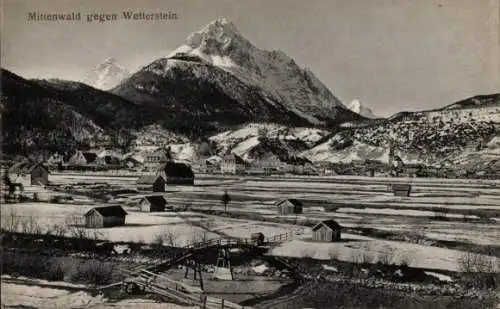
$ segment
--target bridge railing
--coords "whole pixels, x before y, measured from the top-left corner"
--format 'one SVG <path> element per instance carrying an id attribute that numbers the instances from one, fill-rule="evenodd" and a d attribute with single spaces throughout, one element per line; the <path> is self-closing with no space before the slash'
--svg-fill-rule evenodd
<path id="1" fill-rule="evenodd" d="M 135 283 L 154 293 L 167 297 L 172 298 L 208 309 L 222 309 L 226 308 L 233 309 L 253 309 L 250 307 L 245 307 L 227 300 L 209 296 L 206 295 L 204 291 L 199 288 L 188 285 L 171 279 L 163 275 L 150 272 L 146 270 L 141 270 L 140 272 L 133 274 L 142 277 L 142 281 L 136 281 Z"/>
<path id="2" fill-rule="evenodd" d="M 215 238 L 200 242 L 192 243 L 185 246 L 182 248 L 191 249 L 201 249 L 212 246 L 217 245 L 225 246 L 232 245 L 254 245 L 256 246 L 260 244 L 257 239 L 245 238 L 229 238 L 226 237 L 222 238 Z M 272 236 L 264 239 L 264 243 L 275 243 L 292 240 L 294 233 L 293 231 L 287 231 L 287 232 Z"/>

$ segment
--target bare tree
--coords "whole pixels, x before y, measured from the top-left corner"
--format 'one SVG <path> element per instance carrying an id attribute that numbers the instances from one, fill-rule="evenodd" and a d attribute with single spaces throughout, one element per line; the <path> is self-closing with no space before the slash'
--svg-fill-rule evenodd
<path id="1" fill-rule="evenodd" d="M 462 273 L 462 281 L 468 286 L 474 288 L 498 288 L 500 281 L 498 262 L 494 256 L 469 252 L 463 252 L 458 259 L 458 263 L 459 269 Z M 489 253 L 487 247 L 485 253 Z"/>
<path id="2" fill-rule="evenodd" d="M 40 226 L 37 221 L 36 216 L 32 213 L 20 217 L 20 218 L 19 224 L 20 222 L 20 230 L 22 233 L 35 235 L 39 235 L 43 232 Z"/>
<path id="3" fill-rule="evenodd" d="M 302 250 L 302 257 L 308 259 L 312 259 L 316 254 L 316 250 L 310 248 L 306 248 Z"/>
<path id="4" fill-rule="evenodd" d="M 361 254 L 363 253 L 358 250 L 351 250 L 349 254 L 349 261 L 354 264 L 358 264 L 362 262 L 363 255 Z"/>
<path id="5" fill-rule="evenodd" d="M 71 215 L 73 216 L 66 217 L 65 224 L 68 228 L 68 232 L 71 237 L 78 239 L 84 239 L 88 238 L 87 231 L 87 230 L 83 224 L 82 220 L 79 216 L 75 215 Z"/>
<path id="6" fill-rule="evenodd" d="M 405 268 L 409 267 L 415 260 L 415 253 L 413 252 L 404 252 L 403 254 L 402 252 L 399 258 L 399 266 Z"/>
<path id="7" fill-rule="evenodd" d="M 329 251 L 329 258 L 332 263 L 334 262 L 332 261 L 338 260 L 340 255 L 340 253 L 338 249 L 334 247 L 332 247 Z"/>
<path id="8" fill-rule="evenodd" d="M 163 231 L 163 235 L 162 236 L 164 241 L 168 246 L 175 247 L 177 246 L 177 240 L 179 236 L 175 231 L 169 228 L 167 228 Z"/>
<path id="9" fill-rule="evenodd" d="M 378 260 L 381 264 L 386 265 L 391 265 L 391 264 L 393 261 L 395 253 L 394 249 L 391 247 L 388 246 L 380 252 L 378 258 Z"/>
<path id="10" fill-rule="evenodd" d="M 224 211 L 226 214 L 227 210 L 227 206 L 228 204 L 231 200 L 231 199 L 226 189 L 224 192 L 224 193 L 221 198 L 221 201 L 224 205 Z"/>
<path id="11" fill-rule="evenodd" d="M 53 224 L 53 225 L 47 228 L 47 230 L 46 234 L 54 235 L 54 236 L 58 237 L 62 237 L 66 235 L 67 229 L 63 224 Z"/>
<path id="12" fill-rule="evenodd" d="M 192 234 L 192 240 L 191 240 L 193 244 L 196 243 L 206 243 L 204 242 L 208 241 L 208 232 L 205 230 L 194 230 Z"/>
<path id="13" fill-rule="evenodd" d="M 1 228 L 6 230 L 8 231 L 15 232 L 18 230 L 20 223 L 20 218 L 19 216 L 14 209 L 11 209 L 7 210 L 2 210 L 2 213 L 0 217 L 1 219 Z"/>
<path id="14" fill-rule="evenodd" d="M 376 259 L 374 255 L 370 249 L 365 249 L 361 254 L 360 259 L 360 263 L 363 264 L 372 264 Z"/>

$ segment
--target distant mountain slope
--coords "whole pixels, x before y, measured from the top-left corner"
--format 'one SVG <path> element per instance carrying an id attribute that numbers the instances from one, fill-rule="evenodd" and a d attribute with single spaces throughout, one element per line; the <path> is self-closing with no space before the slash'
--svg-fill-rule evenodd
<path id="1" fill-rule="evenodd" d="M 441 110 L 462 109 L 467 108 L 488 107 L 493 106 L 500 107 L 500 92 L 495 94 L 487 95 L 480 95 L 471 97 L 454 103 L 444 107 L 436 110 Z"/>
<path id="2" fill-rule="evenodd" d="M 116 94 L 149 108 L 164 109 L 169 119 L 182 119 L 186 122 L 202 122 L 229 125 L 239 124 L 250 121 L 266 121 L 277 120 L 277 116 L 281 116 L 280 121 L 292 124 L 304 124 L 308 121 L 287 110 L 282 104 L 260 94 L 258 90 L 242 82 L 234 76 L 219 68 L 200 62 L 164 58 L 154 62 L 132 76 L 122 84 L 112 91 Z"/>
<path id="3" fill-rule="evenodd" d="M 297 155 L 303 151 L 310 148 L 316 142 L 328 134 L 328 131 L 312 128 L 292 128 L 278 125 L 262 124 L 253 123 L 243 126 L 238 129 L 227 131 L 211 137 L 210 136 L 209 140 L 216 143 L 219 155 L 233 153 L 248 161 L 266 160 L 273 158 L 281 161 L 285 161 L 290 157 Z"/>
<path id="4" fill-rule="evenodd" d="M 26 80 L 2 68 L 1 73 L 2 97 L 2 144 L 4 153 L 28 153 L 33 150 L 45 148 L 56 149 L 78 142 L 87 142 L 102 134 L 103 129 L 94 122 L 76 111 L 72 106 L 67 104 L 53 92 L 39 85 L 35 82 Z"/>
<path id="5" fill-rule="evenodd" d="M 131 102 L 121 97 L 105 91 L 94 88 L 82 83 L 70 81 L 53 79 L 49 80 L 31 80 L 45 89 L 53 96 L 71 106 L 81 114 L 90 119 L 103 128 L 120 128 L 129 129 L 138 128 L 155 120 L 162 119 L 156 114 L 162 111 L 149 109 Z"/>
<path id="6" fill-rule="evenodd" d="M 282 52 L 275 51 L 269 52 L 258 49 L 242 36 L 231 22 L 220 18 L 189 36 L 185 43 L 166 58 L 157 60 L 139 71 L 111 91 L 116 94 L 135 102 L 148 105 L 163 106 L 173 118 L 181 117 L 190 121 L 199 121 L 226 124 L 239 124 L 249 121 L 269 121 L 299 125 L 322 125 L 364 119 L 359 115 L 348 110 L 340 102 L 309 70 L 300 68 L 294 61 Z"/>
<path id="7" fill-rule="evenodd" d="M 492 153 L 498 155 L 496 148 L 490 142 L 500 135 L 500 105 L 499 96 L 495 94 L 474 97 L 452 104 L 440 109 L 416 112 L 401 112 L 389 118 L 363 122 L 346 128 L 310 150 L 306 151 L 304 155 L 313 161 L 346 161 L 370 159 L 387 160 L 387 152 L 391 143 L 396 147 L 399 154 L 405 162 L 423 162 L 435 164 L 445 160 L 465 164 L 468 158 L 472 160 L 481 160 L 486 164 L 494 159 Z M 465 155 L 474 153 L 475 155 Z"/>
<path id="8" fill-rule="evenodd" d="M 413 120 L 432 121 L 430 122 L 445 121 L 462 122 L 466 123 L 473 119 L 476 121 L 482 121 L 500 123 L 500 94 L 493 94 L 491 95 L 480 95 L 465 99 L 446 106 L 442 108 L 424 111 L 412 112 L 400 112 L 388 118 L 391 121 Z"/>

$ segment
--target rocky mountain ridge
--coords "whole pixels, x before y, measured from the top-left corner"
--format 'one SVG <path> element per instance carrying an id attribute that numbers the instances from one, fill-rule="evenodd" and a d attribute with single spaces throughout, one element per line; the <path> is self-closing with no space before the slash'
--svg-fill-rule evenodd
<path id="1" fill-rule="evenodd" d="M 236 28 L 229 20 L 221 18 L 189 36 L 185 43 L 165 58 L 157 60 L 141 69 L 121 84 L 112 90 L 112 92 L 138 104 L 161 106 L 173 116 L 192 122 L 204 122 L 218 124 L 234 124 L 248 122 L 280 122 L 284 124 L 317 126 L 364 119 L 363 117 L 347 109 L 314 75 L 310 70 L 300 68 L 295 61 L 280 51 L 264 51 L 253 46 Z"/>

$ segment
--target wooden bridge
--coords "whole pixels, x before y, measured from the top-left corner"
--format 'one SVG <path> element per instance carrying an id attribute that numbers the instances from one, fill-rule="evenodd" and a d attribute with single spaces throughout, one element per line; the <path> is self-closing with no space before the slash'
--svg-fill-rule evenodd
<path id="1" fill-rule="evenodd" d="M 121 282 L 107 286 L 110 287 L 120 285 L 128 292 L 132 292 L 136 290 L 157 294 L 186 304 L 199 306 L 204 309 L 220 309 L 224 308 L 237 309 L 253 309 L 250 307 L 245 307 L 235 303 L 230 302 L 226 300 L 208 296 L 201 288 L 191 286 L 181 282 L 173 280 L 163 275 L 157 273 L 157 271 L 163 271 L 188 259 L 194 255 L 204 250 L 214 247 L 234 248 L 251 247 L 275 246 L 283 242 L 293 239 L 293 232 L 288 232 L 266 238 L 262 241 L 258 241 L 254 239 L 228 238 L 220 238 L 189 244 L 183 247 L 188 250 L 165 261 L 150 267 L 133 270 L 123 270 L 130 277 Z"/>

